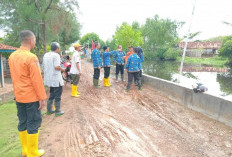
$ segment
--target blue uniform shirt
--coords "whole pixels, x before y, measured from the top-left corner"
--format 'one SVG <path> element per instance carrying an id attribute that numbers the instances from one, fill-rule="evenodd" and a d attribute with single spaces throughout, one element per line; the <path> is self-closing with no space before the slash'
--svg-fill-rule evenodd
<path id="1" fill-rule="evenodd" d="M 107 67 L 111 66 L 111 62 L 110 55 L 114 54 L 114 51 L 110 51 L 112 52 L 103 52 L 103 66 L 105 67 Z"/>
<path id="2" fill-rule="evenodd" d="M 139 56 L 135 53 L 131 55 L 130 55 L 127 61 L 126 68 L 128 71 L 129 72 L 137 72 L 141 70 L 141 60 Z"/>
<path id="3" fill-rule="evenodd" d="M 101 59 L 99 50 L 95 48 L 92 53 L 91 55 L 93 63 L 93 67 L 95 68 L 102 67 L 102 59 Z"/>
<path id="4" fill-rule="evenodd" d="M 119 51 L 115 51 L 114 54 L 114 61 L 118 64 L 122 64 L 123 65 L 124 64 L 124 60 L 123 57 L 127 55 L 126 54 L 124 51 L 120 52 Z"/>

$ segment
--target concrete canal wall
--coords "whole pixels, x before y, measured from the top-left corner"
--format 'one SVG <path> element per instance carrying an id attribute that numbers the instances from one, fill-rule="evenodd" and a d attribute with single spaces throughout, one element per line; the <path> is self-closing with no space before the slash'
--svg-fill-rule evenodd
<path id="1" fill-rule="evenodd" d="M 176 84 L 172 82 L 161 79 L 147 75 L 143 75 L 143 80 L 144 84 L 148 85 L 153 88 L 159 91 L 166 96 L 171 99 L 179 103 L 188 107 L 189 108 L 199 112 L 214 119 L 232 127 L 232 102 L 219 97 L 214 96 L 206 93 L 194 93 L 192 89 L 181 86 Z"/>
<path id="2" fill-rule="evenodd" d="M 172 100 L 191 109 L 201 113 L 207 116 L 223 123 L 227 125 L 232 127 L 232 102 L 216 96 L 205 93 L 194 93 L 192 89 L 176 84 L 170 81 L 165 80 L 155 77 L 149 75 L 143 74 L 143 76 L 142 80 L 144 84 L 148 85 L 156 90 L 160 92 Z M 111 66 L 111 74 L 115 76 L 115 66 Z M 127 75 L 125 71 L 125 78 L 127 81 Z M 119 80 L 121 80 L 120 75 L 119 73 Z"/>

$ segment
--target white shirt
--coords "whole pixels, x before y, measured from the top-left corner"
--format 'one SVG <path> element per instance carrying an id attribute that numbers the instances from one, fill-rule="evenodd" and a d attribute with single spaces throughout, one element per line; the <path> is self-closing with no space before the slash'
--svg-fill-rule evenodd
<path id="1" fill-rule="evenodd" d="M 61 72 L 60 70 L 56 70 L 55 68 L 56 66 L 60 66 L 60 55 L 58 53 L 54 52 L 49 52 L 45 54 L 43 58 L 43 63 L 44 79 L 44 84 L 49 87 L 56 87 L 63 86 L 64 84 L 62 77 Z"/>
<path id="2" fill-rule="evenodd" d="M 72 57 L 71 63 L 71 67 L 70 72 L 72 74 L 79 74 L 79 72 L 77 68 L 76 63 L 79 63 L 79 67 L 81 71 L 81 61 L 79 52 L 75 51 Z"/>

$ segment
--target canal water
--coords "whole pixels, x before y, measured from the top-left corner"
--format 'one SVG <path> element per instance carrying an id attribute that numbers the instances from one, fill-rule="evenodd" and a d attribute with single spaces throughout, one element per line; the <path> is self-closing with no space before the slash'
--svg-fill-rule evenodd
<path id="1" fill-rule="evenodd" d="M 232 69 L 228 67 L 223 67 L 223 68 L 198 64 L 184 64 L 183 71 L 183 75 L 181 76 L 179 75 L 180 63 L 181 62 L 169 61 L 152 61 L 143 63 L 143 67 L 144 73 L 149 75 L 170 81 L 174 82 L 183 86 L 190 88 L 192 88 L 192 85 L 196 83 L 203 83 L 208 89 L 207 93 L 232 101 Z"/>

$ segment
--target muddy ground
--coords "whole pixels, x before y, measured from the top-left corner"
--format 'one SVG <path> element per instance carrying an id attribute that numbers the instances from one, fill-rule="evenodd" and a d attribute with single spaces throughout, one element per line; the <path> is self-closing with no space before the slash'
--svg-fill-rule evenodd
<path id="1" fill-rule="evenodd" d="M 54 117 L 54 115 L 44 116 L 41 131 L 39 142 L 40 147 L 45 149 L 46 153 L 43 157 L 112 157 L 159 157 L 199 157 L 203 156 L 210 157 L 232 157 L 232 128 L 209 118 L 201 114 L 191 110 L 167 98 L 158 92 L 145 85 L 142 91 L 138 91 L 134 85 L 129 93 L 125 92 L 126 83 L 114 83 L 115 79 L 111 79 L 113 85 L 109 88 L 103 87 L 100 89 L 95 89 L 92 85 L 92 81 L 93 69 L 91 63 L 83 62 L 82 64 L 83 74 L 79 86 L 81 94 L 81 98 L 74 98 L 70 96 L 71 92 L 70 84 L 65 85 L 62 97 L 62 108 L 65 112 L 64 116 Z M 102 82 L 103 70 L 101 70 L 101 76 L 100 81 L 102 86 Z"/>

